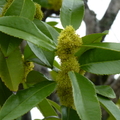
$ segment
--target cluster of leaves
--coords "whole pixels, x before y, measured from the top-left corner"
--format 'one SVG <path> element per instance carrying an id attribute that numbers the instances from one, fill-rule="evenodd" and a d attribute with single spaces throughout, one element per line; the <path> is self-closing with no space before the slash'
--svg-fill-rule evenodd
<path id="1" fill-rule="evenodd" d="M 47 79 L 44 75 L 36 71 L 31 71 L 28 75 L 26 81 L 22 81 L 24 76 L 24 66 L 22 58 L 23 54 L 25 61 L 31 61 L 51 69 L 56 72 L 52 74 L 56 77 L 57 73 L 56 70 L 59 70 L 59 66 L 57 64 L 55 60 L 55 54 L 57 43 L 57 39 L 59 35 L 58 31 L 47 23 L 34 18 L 35 12 L 35 6 L 34 2 L 37 2 L 45 7 L 47 4 L 47 0 L 14 0 L 11 5 L 7 10 L 4 16 L 0 17 L 0 78 L 0 120 L 12 120 L 17 118 L 24 114 L 36 106 L 42 113 L 46 119 L 53 120 L 59 119 L 66 120 L 101 120 L 101 112 L 100 105 L 112 116 L 112 120 L 120 120 L 120 110 L 116 106 L 110 99 L 115 97 L 113 90 L 108 86 L 96 86 L 88 79 L 80 74 L 73 71 L 69 71 L 68 74 L 72 83 L 74 103 L 75 105 L 75 110 L 68 108 L 65 106 L 60 106 L 54 102 L 45 98 L 49 95 L 55 90 L 56 85 L 57 85 L 55 81 Z M 103 36 L 108 33 L 104 32 L 102 33 L 93 34 L 82 37 L 83 44 L 75 55 L 76 55 L 78 59 L 80 64 L 80 68 L 88 72 L 101 75 L 106 74 L 113 74 L 120 73 L 119 65 L 120 63 L 120 43 L 102 43 L 100 42 Z M 84 4 L 82 0 L 63 0 L 60 15 L 61 22 L 64 28 L 69 25 L 73 26 L 76 31 L 79 27 L 83 18 L 84 12 Z M 28 42 L 24 49 L 24 53 L 21 53 L 19 47 L 23 39 Z M 7 0 L 0 0 L 0 13 Z M 17 90 L 20 83 L 23 83 L 25 89 L 21 90 Z M 60 112 L 61 118 L 58 117 L 57 112 Z M 17 92 L 13 94 L 9 90 Z"/>

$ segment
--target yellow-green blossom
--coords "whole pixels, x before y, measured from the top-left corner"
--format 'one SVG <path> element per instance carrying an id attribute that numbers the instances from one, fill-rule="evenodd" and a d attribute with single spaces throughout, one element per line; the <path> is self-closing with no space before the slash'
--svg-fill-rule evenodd
<path id="1" fill-rule="evenodd" d="M 70 80 L 68 74 L 69 71 L 73 71 L 79 73 L 80 71 L 80 66 L 78 62 L 76 57 L 74 55 L 78 50 L 82 44 L 82 40 L 79 36 L 75 34 L 75 31 L 72 26 L 67 26 L 60 34 L 59 39 L 58 37 L 58 41 L 57 52 L 56 53 L 61 60 L 61 70 L 60 70 L 56 79 L 57 85 L 58 83 L 57 88 L 57 92 L 60 99 L 61 104 L 65 106 L 74 108 L 74 105 L 72 93 L 72 88 Z"/>
<path id="2" fill-rule="evenodd" d="M 27 81 L 26 80 L 26 78 L 29 72 L 33 70 L 34 66 L 34 63 L 33 62 L 25 61 L 24 60 L 24 56 L 22 56 L 23 61 L 24 65 L 24 75 L 23 82 Z"/>
<path id="3" fill-rule="evenodd" d="M 35 14 L 34 18 L 41 20 L 42 20 L 43 16 L 43 11 L 42 13 L 41 6 L 37 3 L 35 3 L 36 10 L 36 14 Z"/>

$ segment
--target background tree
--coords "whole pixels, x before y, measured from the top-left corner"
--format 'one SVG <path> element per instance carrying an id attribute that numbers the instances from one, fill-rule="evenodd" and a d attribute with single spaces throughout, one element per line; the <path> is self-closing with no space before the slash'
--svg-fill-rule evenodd
<path id="1" fill-rule="evenodd" d="M 105 84 L 111 84 L 113 82 L 112 86 L 116 91 L 118 91 L 119 85 L 116 81 L 116 83 L 113 76 L 104 75 L 104 76 L 96 76 L 95 74 L 113 74 L 113 73 L 118 73 L 117 65 L 115 63 L 114 70 L 109 71 L 106 69 L 102 71 L 97 68 L 98 70 L 96 72 L 95 69 L 89 69 L 89 65 L 87 66 L 86 63 L 90 63 L 92 59 L 93 61 L 95 60 L 99 61 L 98 57 L 97 59 L 92 58 L 91 53 L 95 53 L 96 56 L 98 56 L 97 53 L 104 53 L 103 57 L 107 57 L 105 55 L 110 54 L 110 53 L 115 56 L 112 56 L 112 58 L 108 56 L 108 58 L 105 58 L 106 60 L 119 59 L 119 45 L 108 43 L 108 44 L 91 44 L 94 43 L 93 39 L 89 40 L 91 36 L 86 36 L 81 39 L 75 33 L 74 29 L 78 28 L 82 20 L 84 7 L 82 0 L 78 2 L 77 0 L 72 0 L 71 3 L 73 4 L 73 8 L 71 7 L 71 4 L 68 4 L 69 9 L 66 5 L 68 2 L 67 0 L 62 4 L 62 1 L 50 0 L 48 2 L 47 0 L 34 0 L 34 2 L 30 0 L 24 0 L 20 3 L 20 1 L 16 0 L 9 0 L 7 1 L 7 4 L 5 0 L 2 0 L 0 4 L 1 4 L 1 19 L 0 19 L 0 25 L 1 25 L 0 30 L 2 32 L 0 34 L 1 39 L 0 44 L 2 45 L 0 51 L 0 76 L 2 80 L 0 84 L 1 85 L 1 90 L 4 90 L 1 92 L 4 95 L 4 91 L 6 91 L 6 94 L 8 96 L 3 99 L 0 102 L 2 108 L 0 112 L 0 118 L 4 120 L 8 119 L 10 117 L 10 119 L 15 118 L 19 116 L 19 113 L 15 111 L 19 110 L 22 107 L 24 106 L 23 111 L 20 111 L 20 115 L 31 109 L 31 107 L 37 105 L 38 108 L 42 111 L 43 114 L 47 119 L 47 116 L 52 118 L 51 119 L 61 119 L 57 117 L 57 118 L 54 118 L 54 116 L 51 116 L 53 113 L 55 116 L 57 116 L 56 112 L 51 108 L 51 105 L 59 110 L 59 105 L 57 105 L 52 101 L 46 99 L 42 99 L 49 95 L 53 90 L 55 86 L 55 82 L 48 82 L 49 73 L 48 70 L 43 66 L 47 66 L 47 68 L 51 68 L 55 73 L 50 74 L 56 76 L 57 73 L 58 72 L 58 77 L 56 78 L 56 81 L 59 84 L 57 85 L 57 93 L 58 93 L 61 102 L 64 106 L 62 106 L 62 118 L 63 120 L 66 120 L 68 116 L 70 119 L 74 119 L 70 117 L 73 117 L 73 114 L 76 120 L 78 119 L 86 120 L 90 120 L 90 119 L 100 119 L 101 117 L 100 114 L 102 113 L 100 112 L 99 105 L 98 105 L 98 97 L 99 101 L 109 111 L 111 116 L 113 116 L 113 118 L 108 118 L 108 115 L 105 113 L 103 114 L 103 119 L 119 119 L 119 111 L 108 98 L 114 98 L 115 96 L 113 92 L 109 87 L 106 86 L 97 87 L 92 84 L 92 82 L 96 85 L 105 85 Z M 108 8 L 108 9 L 102 20 L 98 21 L 94 12 L 90 10 L 87 4 L 87 1 L 84 1 L 85 4 L 85 17 L 84 18 L 87 28 L 87 35 L 93 33 L 103 32 L 104 30 L 109 29 L 112 24 L 119 9 L 119 1 L 116 2 L 112 0 Z M 40 21 L 42 19 L 44 21 L 54 13 L 56 14 L 57 17 L 60 14 L 61 21 L 64 28 L 61 33 L 57 33 L 62 30 L 55 27 L 55 22 L 51 22 L 47 24 L 45 22 Z M 59 65 L 57 65 L 54 63 L 55 67 L 57 67 L 58 69 L 54 68 L 53 61 L 55 54 L 54 50 L 58 51 L 56 53 L 61 60 L 61 72 L 58 72 L 59 69 Z M 13 108 L 15 107 L 16 110 L 11 109 L 13 112 L 11 113 L 6 109 L 6 106 L 9 106 L 9 103 L 14 102 L 14 100 L 19 100 L 20 98 L 21 105 L 17 101 L 16 104 L 12 104 Z M 84 92 L 85 95 L 81 94 L 85 101 L 82 101 L 79 93 L 79 96 L 76 95 L 77 92 L 81 93 L 82 92 L 85 91 L 85 88 L 87 88 L 92 91 L 87 93 L 87 92 Z M 85 109 L 85 112 L 77 106 L 79 106 L 79 102 L 81 102 L 81 105 L 83 105 L 86 100 L 89 101 L 89 104 L 87 106 L 82 106 Z M 21 52 L 19 51 L 19 46 L 23 39 L 27 41 L 27 44 L 21 47 Z M 17 95 L 12 95 L 9 99 L 8 97 L 12 94 L 10 91 L 17 91 L 18 90 L 18 85 L 22 83 L 19 88 L 20 91 L 16 94 L 16 92 L 12 92 Z M 84 69 L 85 71 L 94 73 L 94 74 L 86 73 L 86 76 L 92 81 L 91 83 L 89 80 L 84 77 L 82 75 L 84 75 Z M 40 66 L 36 64 L 35 70 L 39 71 L 39 72 L 32 71 L 34 66 L 32 62 L 34 62 L 42 65 Z M 29 113 L 27 114 L 27 118 L 24 116 L 18 119 L 31 119 Z M 113 105 L 110 109 L 104 102 L 106 99 L 107 103 Z M 35 83 L 38 83 L 36 86 L 32 88 L 29 86 L 34 85 Z M 102 38 L 106 33 L 102 33 L 100 34 Z M 45 111 L 46 108 L 43 107 L 50 107 L 48 108 L 49 112 Z M 14 69 L 15 65 L 19 66 L 18 69 Z M 115 7 L 115 10 L 113 6 L 115 2 L 117 6 Z M 94 111 L 98 114 L 95 114 L 95 116 L 91 116 L 94 113 Z M 9 91 L 5 86 L 6 85 L 11 90 Z M 36 97 L 35 102 L 32 101 L 33 98 Z M 112 113 L 112 110 L 115 110 L 116 114 Z M 42 98 L 38 96 L 38 93 L 41 94 Z M 42 80 L 41 84 L 38 83 L 39 80 Z M 25 89 L 23 93 L 20 89 Z M 21 23 L 21 26 L 19 26 L 18 21 Z M 107 94 L 105 92 L 109 91 L 110 94 Z M 17 39 L 17 42 L 11 40 Z M 82 67 L 79 68 L 79 62 Z M 117 94 L 117 97 L 119 97 L 118 92 L 115 93 Z M 57 99 L 52 96 L 51 99 Z M 4 102 L 8 98 L 7 102 L 4 104 Z M 115 100 L 115 102 L 118 102 L 118 98 Z M 65 39 L 66 43 L 61 40 Z M 9 48 L 9 45 L 13 45 L 12 47 Z M 43 76 L 43 74 L 47 76 L 47 78 Z M 91 111 L 87 112 L 87 110 L 91 109 Z M 26 11 L 31 11 L 29 14 Z M 10 31 L 14 31 L 16 34 L 13 34 L 13 32 Z M 110 44 L 112 46 L 105 46 Z M 82 46 L 80 50 L 77 49 Z M 2 81 L 4 81 L 5 85 L 2 83 Z M 90 103 L 91 101 L 94 101 L 94 103 Z M 74 7 L 78 7 L 77 10 Z M 95 36 L 92 35 L 95 40 Z M 2 41 L 3 37 L 5 41 Z M 95 43 L 98 42 L 98 40 L 95 41 Z M 96 49 L 88 50 L 92 48 Z M 14 60 L 14 64 L 11 62 Z M 66 80 L 67 82 L 64 82 L 63 80 Z M 38 104 L 39 101 L 43 101 Z M 94 107 L 92 110 L 92 104 Z M 19 2 L 19 7 L 17 6 Z M 57 43 L 57 38 L 59 42 Z M 13 75 L 12 73 L 17 73 Z M 72 93 L 72 88 L 73 88 L 73 93 Z M 80 101 L 78 101 L 78 96 Z M 58 10 L 61 8 L 61 11 Z M 97 37 L 99 34 L 96 34 Z M 89 99 L 86 99 L 87 96 Z M 28 37 L 28 33 L 30 37 Z M 74 41 L 72 41 L 74 37 Z M 55 48 L 57 44 L 57 48 Z M 95 65 L 99 67 L 99 65 Z M 35 81 L 33 81 L 33 77 Z M 77 111 L 78 115 L 76 114 Z M 28 7 L 27 10 L 26 7 Z M 69 14 L 69 16 L 66 15 Z M 73 15 L 74 17 L 71 17 Z M 78 80 L 81 79 L 81 81 Z M 34 91 L 37 91 L 34 93 Z M 51 105 L 48 104 L 51 103 Z M 45 106 L 42 106 L 44 104 Z M 13 114 L 15 112 L 16 114 Z M 85 56 L 87 55 L 88 57 Z M 40 79 L 38 80 L 39 77 Z M 101 91 L 102 88 L 103 90 Z M 73 99 L 74 99 L 74 104 Z M 27 105 L 24 104 L 26 103 Z M 8 112 L 9 114 L 6 113 Z M 68 113 L 70 112 L 71 114 Z M 108 51 L 106 49 L 108 49 Z M 68 84 L 70 82 L 70 84 Z M 107 89 L 107 91 L 105 89 Z M 42 92 L 44 92 L 44 94 Z"/>

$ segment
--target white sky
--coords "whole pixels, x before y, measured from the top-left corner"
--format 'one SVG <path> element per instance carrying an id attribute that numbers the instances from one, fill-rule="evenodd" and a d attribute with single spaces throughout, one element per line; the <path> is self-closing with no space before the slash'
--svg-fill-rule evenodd
<path id="1" fill-rule="evenodd" d="M 97 15 L 97 19 L 100 20 L 103 16 L 111 0 L 87 0 L 89 1 L 88 4 L 90 9 L 94 11 Z M 116 19 L 111 27 L 111 28 L 108 35 L 106 36 L 105 41 L 106 42 L 120 42 L 120 35 L 119 31 L 120 25 L 120 10 L 116 18 Z M 37 119 L 43 119 L 43 117 L 39 111 L 38 112 L 37 108 L 33 108 L 35 109 L 32 109 L 31 114 L 32 112 L 32 120 Z M 85 36 L 85 32 L 86 28 L 85 29 L 85 24 L 83 21 L 82 23 L 79 30 L 75 31 L 79 34 L 80 34 L 81 38 L 83 36 Z M 61 26 L 59 18 L 54 19 L 52 18 L 48 18 L 47 21 L 57 21 L 59 24 L 56 26 L 60 28 L 63 26 Z M 101 7 L 102 5 L 102 9 Z"/>

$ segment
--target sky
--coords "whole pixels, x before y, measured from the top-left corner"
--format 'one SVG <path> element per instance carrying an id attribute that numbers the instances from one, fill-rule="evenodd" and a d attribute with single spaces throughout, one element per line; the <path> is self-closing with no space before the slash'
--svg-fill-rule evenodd
<path id="1" fill-rule="evenodd" d="M 95 12 L 97 16 L 97 19 L 100 20 L 103 16 L 111 0 L 88 0 L 88 2 L 89 8 Z M 109 29 L 109 34 L 106 36 L 104 41 L 107 42 L 120 42 L 120 35 L 119 30 L 120 32 L 119 28 L 120 30 L 120 10 L 112 26 L 111 27 L 110 31 Z M 41 113 L 36 109 L 38 108 L 34 108 L 31 110 L 32 116 L 32 120 L 37 119 L 43 119 L 43 117 Z M 79 30 L 76 31 L 78 35 L 79 34 L 82 38 L 82 36 L 85 36 L 85 32 L 86 28 L 85 29 L 85 24 L 83 21 L 79 29 Z M 48 18 L 47 21 L 54 21 L 56 20 L 59 24 L 58 23 L 57 27 L 62 28 L 62 24 L 61 26 L 59 18 L 54 19 L 52 18 Z M 102 10 L 101 8 L 102 5 Z"/>

